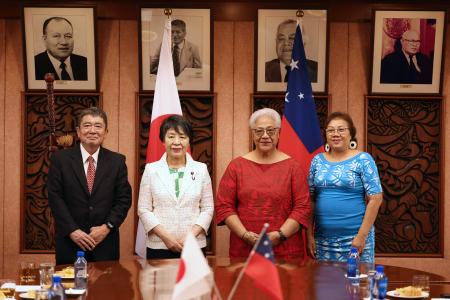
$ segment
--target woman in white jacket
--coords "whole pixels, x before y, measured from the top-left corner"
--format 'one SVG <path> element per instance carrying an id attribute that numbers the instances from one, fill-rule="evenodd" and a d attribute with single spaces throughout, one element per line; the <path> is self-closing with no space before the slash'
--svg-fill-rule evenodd
<path id="1" fill-rule="evenodd" d="M 147 164 L 141 181 L 138 204 L 138 215 L 144 226 L 147 237 L 147 259 L 179 258 L 186 236 L 190 231 L 195 236 L 201 248 L 206 247 L 206 235 L 212 219 L 214 207 L 211 181 L 206 164 L 194 161 L 187 151 L 193 134 L 192 128 L 188 121 L 177 114 L 166 119 L 160 127 L 160 140 L 164 145 L 166 151 L 159 161 Z"/>

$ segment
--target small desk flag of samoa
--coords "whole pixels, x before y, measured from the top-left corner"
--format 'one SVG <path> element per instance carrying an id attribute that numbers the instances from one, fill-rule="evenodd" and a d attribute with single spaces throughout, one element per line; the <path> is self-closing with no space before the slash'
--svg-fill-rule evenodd
<path id="1" fill-rule="evenodd" d="M 245 270 L 245 274 L 252 278 L 256 286 L 263 291 L 274 300 L 282 300 L 283 296 L 277 268 L 274 263 L 274 254 L 272 248 L 272 244 L 266 233 L 264 232 L 261 237 L 258 245 L 254 253 L 250 253 L 251 257 Z"/>

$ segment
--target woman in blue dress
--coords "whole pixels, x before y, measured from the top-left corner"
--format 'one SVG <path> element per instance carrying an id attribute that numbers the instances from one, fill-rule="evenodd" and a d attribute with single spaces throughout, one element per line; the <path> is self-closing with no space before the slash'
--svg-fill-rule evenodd
<path id="1" fill-rule="evenodd" d="M 312 226 L 309 226 L 307 234 L 309 255 L 319 260 L 345 261 L 352 246 L 358 248 L 362 262 L 374 262 L 375 235 L 373 225 L 377 216 L 379 208 L 382 202 L 382 189 L 376 165 L 370 154 L 357 150 L 356 135 L 356 129 L 350 116 L 340 112 L 334 112 L 328 118 L 326 124 L 326 138 L 325 153 L 321 153 L 315 156 L 312 161 L 308 178 L 314 212 Z"/>

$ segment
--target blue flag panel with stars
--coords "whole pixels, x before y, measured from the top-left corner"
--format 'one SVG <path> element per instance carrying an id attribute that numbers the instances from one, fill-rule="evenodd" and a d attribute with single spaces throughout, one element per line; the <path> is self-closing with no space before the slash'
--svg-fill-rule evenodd
<path id="1" fill-rule="evenodd" d="M 265 258 L 269 260 L 273 263 L 275 262 L 273 249 L 272 248 L 272 244 L 266 233 L 265 232 L 262 236 L 260 241 L 255 251 L 255 252 L 259 254 Z"/>
<path id="2" fill-rule="evenodd" d="M 297 24 L 288 79 L 287 90 L 285 100 L 284 116 L 298 136 L 308 151 L 312 153 L 324 144 L 321 137 L 320 126 L 318 120 L 311 84 L 308 74 L 307 67 L 307 63 L 300 26 Z"/>

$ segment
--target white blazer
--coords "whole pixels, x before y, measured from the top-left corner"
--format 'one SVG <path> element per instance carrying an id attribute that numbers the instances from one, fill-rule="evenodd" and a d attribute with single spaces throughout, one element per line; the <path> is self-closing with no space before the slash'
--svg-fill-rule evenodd
<path id="1" fill-rule="evenodd" d="M 207 232 L 213 216 L 214 207 L 211 181 L 206 164 L 200 162 L 194 161 L 190 155 L 186 153 L 186 165 L 178 199 L 175 193 L 175 183 L 173 177 L 170 176 L 169 169 L 166 159 L 165 153 L 160 160 L 152 163 L 146 164 L 140 187 L 138 205 L 138 215 L 143 224 L 147 236 L 147 240 L 146 244 L 148 248 L 157 249 L 167 249 L 167 247 L 161 239 L 155 234 L 150 232 L 154 227 L 160 224 L 171 234 L 177 239 L 183 239 L 190 230 L 194 224 L 199 225 Z M 200 247 L 206 247 L 206 237 L 203 232 L 196 237 Z"/>

